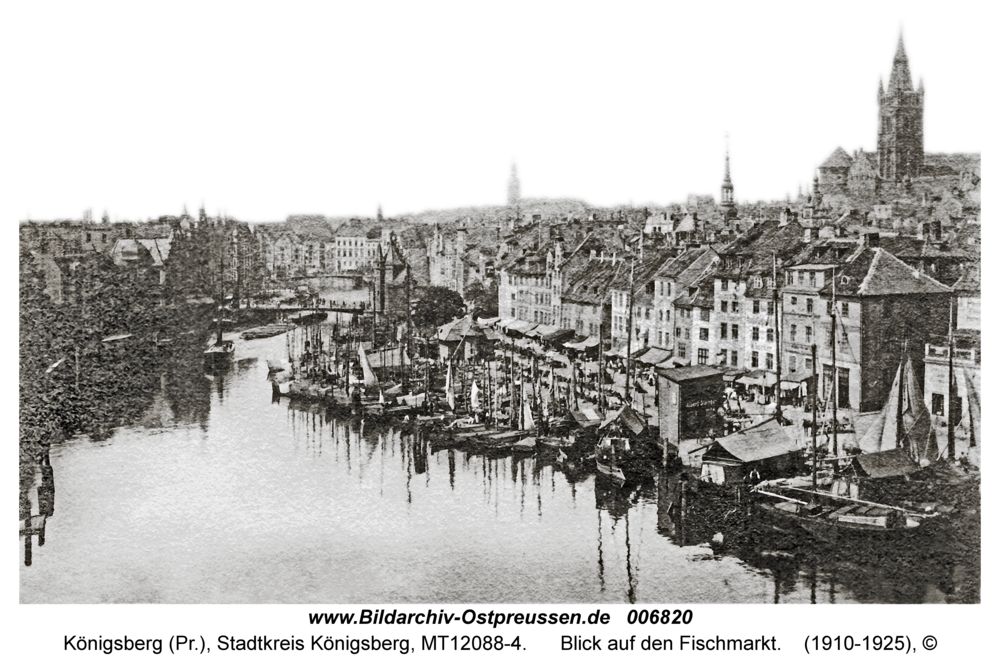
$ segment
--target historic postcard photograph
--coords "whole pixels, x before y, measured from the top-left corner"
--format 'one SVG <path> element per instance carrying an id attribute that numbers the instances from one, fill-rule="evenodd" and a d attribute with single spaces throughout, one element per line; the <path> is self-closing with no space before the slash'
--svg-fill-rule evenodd
<path id="1" fill-rule="evenodd" d="M 797 4 L 505 3 L 436 3 L 174 4 L 140 10 L 125 2 L 17 9 L 24 33 L 37 42 L 26 70 L 14 75 L 16 183 L 7 191 L 18 219 L 19 472 L 18 599 L 22 604 L 379 604 L 378 616 L 410 603 L 435 611 L 449 604 L 646 604 L 973 604 L 981 602 L 981 156 L 991 65 L 987 19 L 923 5 L 847 3 L 820 12 Z"/>

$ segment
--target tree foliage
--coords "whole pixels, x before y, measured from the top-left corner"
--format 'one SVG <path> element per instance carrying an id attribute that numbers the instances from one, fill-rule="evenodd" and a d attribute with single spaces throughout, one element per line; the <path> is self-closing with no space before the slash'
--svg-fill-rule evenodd
<path id="1" fill-rule="evenodd" d="M 465 303 L 462 297 L 455 291 L 442 287 L 433 286 L 426 289 L 413 308 L 413 322 L 417 327 L 426 328 L 435 328 L 465 315 Z"/>
<path id="2" fill-rule="evenodd" d="M 498 285 L 494 280 L 485 285 L 477 281 L 471 284 L 466 288 L 465 295 L 466 301 L 471 304 L 471 311 L 474 318 L 490 318 L 498 316 Z"/>

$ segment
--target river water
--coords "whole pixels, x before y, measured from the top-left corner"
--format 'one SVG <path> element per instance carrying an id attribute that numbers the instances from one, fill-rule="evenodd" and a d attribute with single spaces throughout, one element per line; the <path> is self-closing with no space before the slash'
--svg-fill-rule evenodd
<path id="1" fill-rule="evenodd" d="M 531 456 L 492 458 L 432 448 L 434 435 L 358 419 L 341 419 L 312 408 L 272 399 L 265 359 L 284 357 L 285 336 L 237 343 L 236 363 L 223 375 L 207 378 L 194 363 L 184 378 L 169 378 L 143 418 L 97 442 L 83 435 L 51 448 L 47 465 L 22 486 L 22 495 L 37 505 L 44 489 L 50 505 L 43 546 L 34 541 L 27 567 L 21 539 L 20 594 L 21 602 L 216 603 L 620 602 L 793 603 L 942 601 L 955 592 L 956 566 L 946 560 L 901 560 L 888 553 L 858 562 L 852 554 L 765 543 L 733 548 L 733 539 L 706 520 L 681 519 L 677 514 L 675 481 L 663 477 L 618 490 Z"/>

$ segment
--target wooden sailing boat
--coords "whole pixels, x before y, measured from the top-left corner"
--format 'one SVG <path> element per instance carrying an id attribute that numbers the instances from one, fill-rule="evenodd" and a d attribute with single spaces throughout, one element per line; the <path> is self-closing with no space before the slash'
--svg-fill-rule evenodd
<path id="1" fill-rule="evenodd" d="M 223 252 L 220 256 L 220 284 L 219 307 L 217 321 L 217 340 L 205 350 L 204 357 L 206 367 L 213 369 L 224 367 L 230 363 L 234 355 L 234 341 L 223 339 L 223 318 L 225 298 L 224 263 L 224 245 Z"/>

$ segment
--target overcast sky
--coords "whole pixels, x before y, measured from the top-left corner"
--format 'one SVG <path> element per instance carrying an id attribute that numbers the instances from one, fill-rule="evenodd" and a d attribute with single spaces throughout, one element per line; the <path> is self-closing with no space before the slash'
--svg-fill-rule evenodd
<path id="1" fill-rule="evenodd" d="M 7 106 L 17 130 L 7 149 L 17 173 L 7 189 L 18 218 L 78 217 L 87 208 L 119 218 L 149 217 L 205 207 L 249 221 L 283 220 L 288 214 L 373 215 L 379 202 L 387 215 L 454 206 L 503 203 L 511 164 L 516 161 L 525 197 L 576 197 L 596 205 L 680 202 L 689 192 L 718 195 L 727 131 L 737 200 L 778 199 L 810 182 L 814 170 L 834 148 L 875 148 L 878 79 L 887 80 L 901 29 L 915 82 L 925 80 L 925 150 L 932 152 L 982 151 L 988 89 L 996 85 L 987 21 L 974 3 L 824 3 L 820 14 L 799 3 L 612 3 L 479 3 L 165 3 L 156 11 L 140 3 L 20 3 L 10 18 L 7 65 L 14 80 Z"/>

